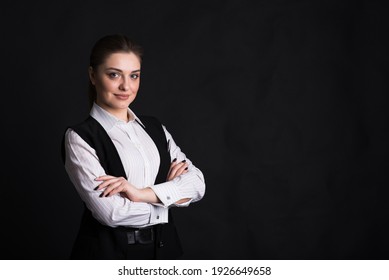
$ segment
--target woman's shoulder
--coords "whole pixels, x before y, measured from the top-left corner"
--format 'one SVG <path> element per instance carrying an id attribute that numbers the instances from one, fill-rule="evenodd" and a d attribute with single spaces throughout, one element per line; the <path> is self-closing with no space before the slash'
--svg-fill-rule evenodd
<path id="1" fill-rule="evenodd" d="M 151 115 L 139 115 L 141 116 L 137 116 L 137 117 L 143 125 L 143 126 L 147 127 L 148 125 L 157 126 L 162 126 L 162 122 L 161 121 L 158 117 Z"/>
<path id="2" fill-rule="evenodd" d="M 63 137 L 65 142 L 70 143 L 77 143 L 86 141 L 88 143 L 92 142 L 88 139 L 92 139 L 95 135 L 101 135 L 101 130 L 104 130 L 101 125 L 101 124 L 96 121 L 93 117 L 89 116 L 87 118 L 80 122 L 68 126 L 65 130 Z"/>
<path id="3" fill-rule="evenodd" d="M 159 123 L 159 118 L 153 115 L 141 115 L 137 116 L 141 121 L 145 119 L 145 120 L 150 121 L 148 120 L 153 121 L 158 121 Z"/>

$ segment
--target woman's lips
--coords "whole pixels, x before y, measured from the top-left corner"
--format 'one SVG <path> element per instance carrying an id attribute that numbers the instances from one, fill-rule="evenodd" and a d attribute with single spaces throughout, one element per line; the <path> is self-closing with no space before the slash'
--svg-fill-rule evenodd
<path id="1" fill-rule="evenodd" d="M 121 100 L 127 100 L 129 97 L 129 95 L 121 94 L 114 94 L 115 97 Z"/>

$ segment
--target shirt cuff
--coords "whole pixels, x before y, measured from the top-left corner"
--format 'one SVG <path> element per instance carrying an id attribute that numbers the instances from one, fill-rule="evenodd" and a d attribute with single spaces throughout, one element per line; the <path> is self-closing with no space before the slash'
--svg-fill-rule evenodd
<path id="1" fill-rule="evenodd" d="M 168 223 L 168 210 L 164 208 L 155 206 L 150 204 L 151 208 L 150 220 L 149 224 L 153 224 Z"/>
<path id="2" fill-rule="evenodd" d="M 179 189 L 176 184 L 172 181 L 167 182 L 151 186 L 150 188 L 154 191 L 156 195 L 160 200 L 162 204 L 161 206 L 164 207 L 168 207 L 184 197 L 181 196 Z"/>

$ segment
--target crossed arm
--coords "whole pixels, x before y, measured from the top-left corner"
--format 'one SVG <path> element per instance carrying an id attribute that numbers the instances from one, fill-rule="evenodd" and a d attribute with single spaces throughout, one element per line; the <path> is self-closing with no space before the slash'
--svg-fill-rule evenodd
<path id="1" fill-rule="evenodd" d="M 65 168 L 70 178 L 81 198 L 97 220 L 102 224 L 114 227 L 123 225 L 140 226 L 157 223 L 167 222 L 168 218 L 166 209 L 172 206 L 184 207 L 203 198 L 205 190 L 205 182 L 201 171 L 197 169 L 174 142 L 170 134 L 166 131 L 167 137 L 171 142 L 170 152 L 171 156 L 180 160 L 171 162 L 170 170 L 167 176 L 167 182 L 143 187 L 141 183 L 136 184 L 130 183 L 123 178 L 110 176 L 104 171 L 94 150 L 78 135 L 73 130 L 68 130 L 65 137 L 66 159 Z"/>
<path id="2" fill-rule="evenodd" d="M 95 180 L 103 182 L 95 190 L 102 190 L 100 197 L 109 197 L 118 193 L 122 196 L 134 202 L 159 203 L 161 202 L 155 193 L 152 188 L 148 187 L 141 189 L 137 188 L 130 183 L 123 177 L 116 177 L 108 175 L 104 175 L 96 178 Z M 167 177 L 167 181 L 170 181 L 179 176 L 183 174 L 187 173 L 188 165 L 184 160 L 178 163 L 175 158 L 171 164 L 169 172 Z M 186 202 L 190 200 L 190 198 L 184 198 L 174 202 L 177 204 L 181 204 Z"/>

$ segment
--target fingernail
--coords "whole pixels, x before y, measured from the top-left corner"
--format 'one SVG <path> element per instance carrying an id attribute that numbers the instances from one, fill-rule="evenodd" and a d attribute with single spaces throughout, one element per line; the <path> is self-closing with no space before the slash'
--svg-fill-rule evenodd
<path id="1" fill-rule="evenodd" d="M 188 170 L 188 167 L 186 167 L 185 170 Z"/>
<path id="2" fill-rule="evenodd" d="M 180 161 L 183 163 L 187 161 L 185 160 Z"/>
<path id="3" fill-rule="evenodd" d="M 98 190 L 99 186 L 98 186 L 94 188 L 94 190 Z"/>
<path id="4" fill-rule="evenodd" d="M 176 158 L 171 162 L 176 162 L 177 160 L 177 158 Z"/>
<path id="5" fill-rule="evenodd" d="M 102 193 L 98 196 L 101 197 L 105 196 L 104 195 L 104 193 Z"/>

